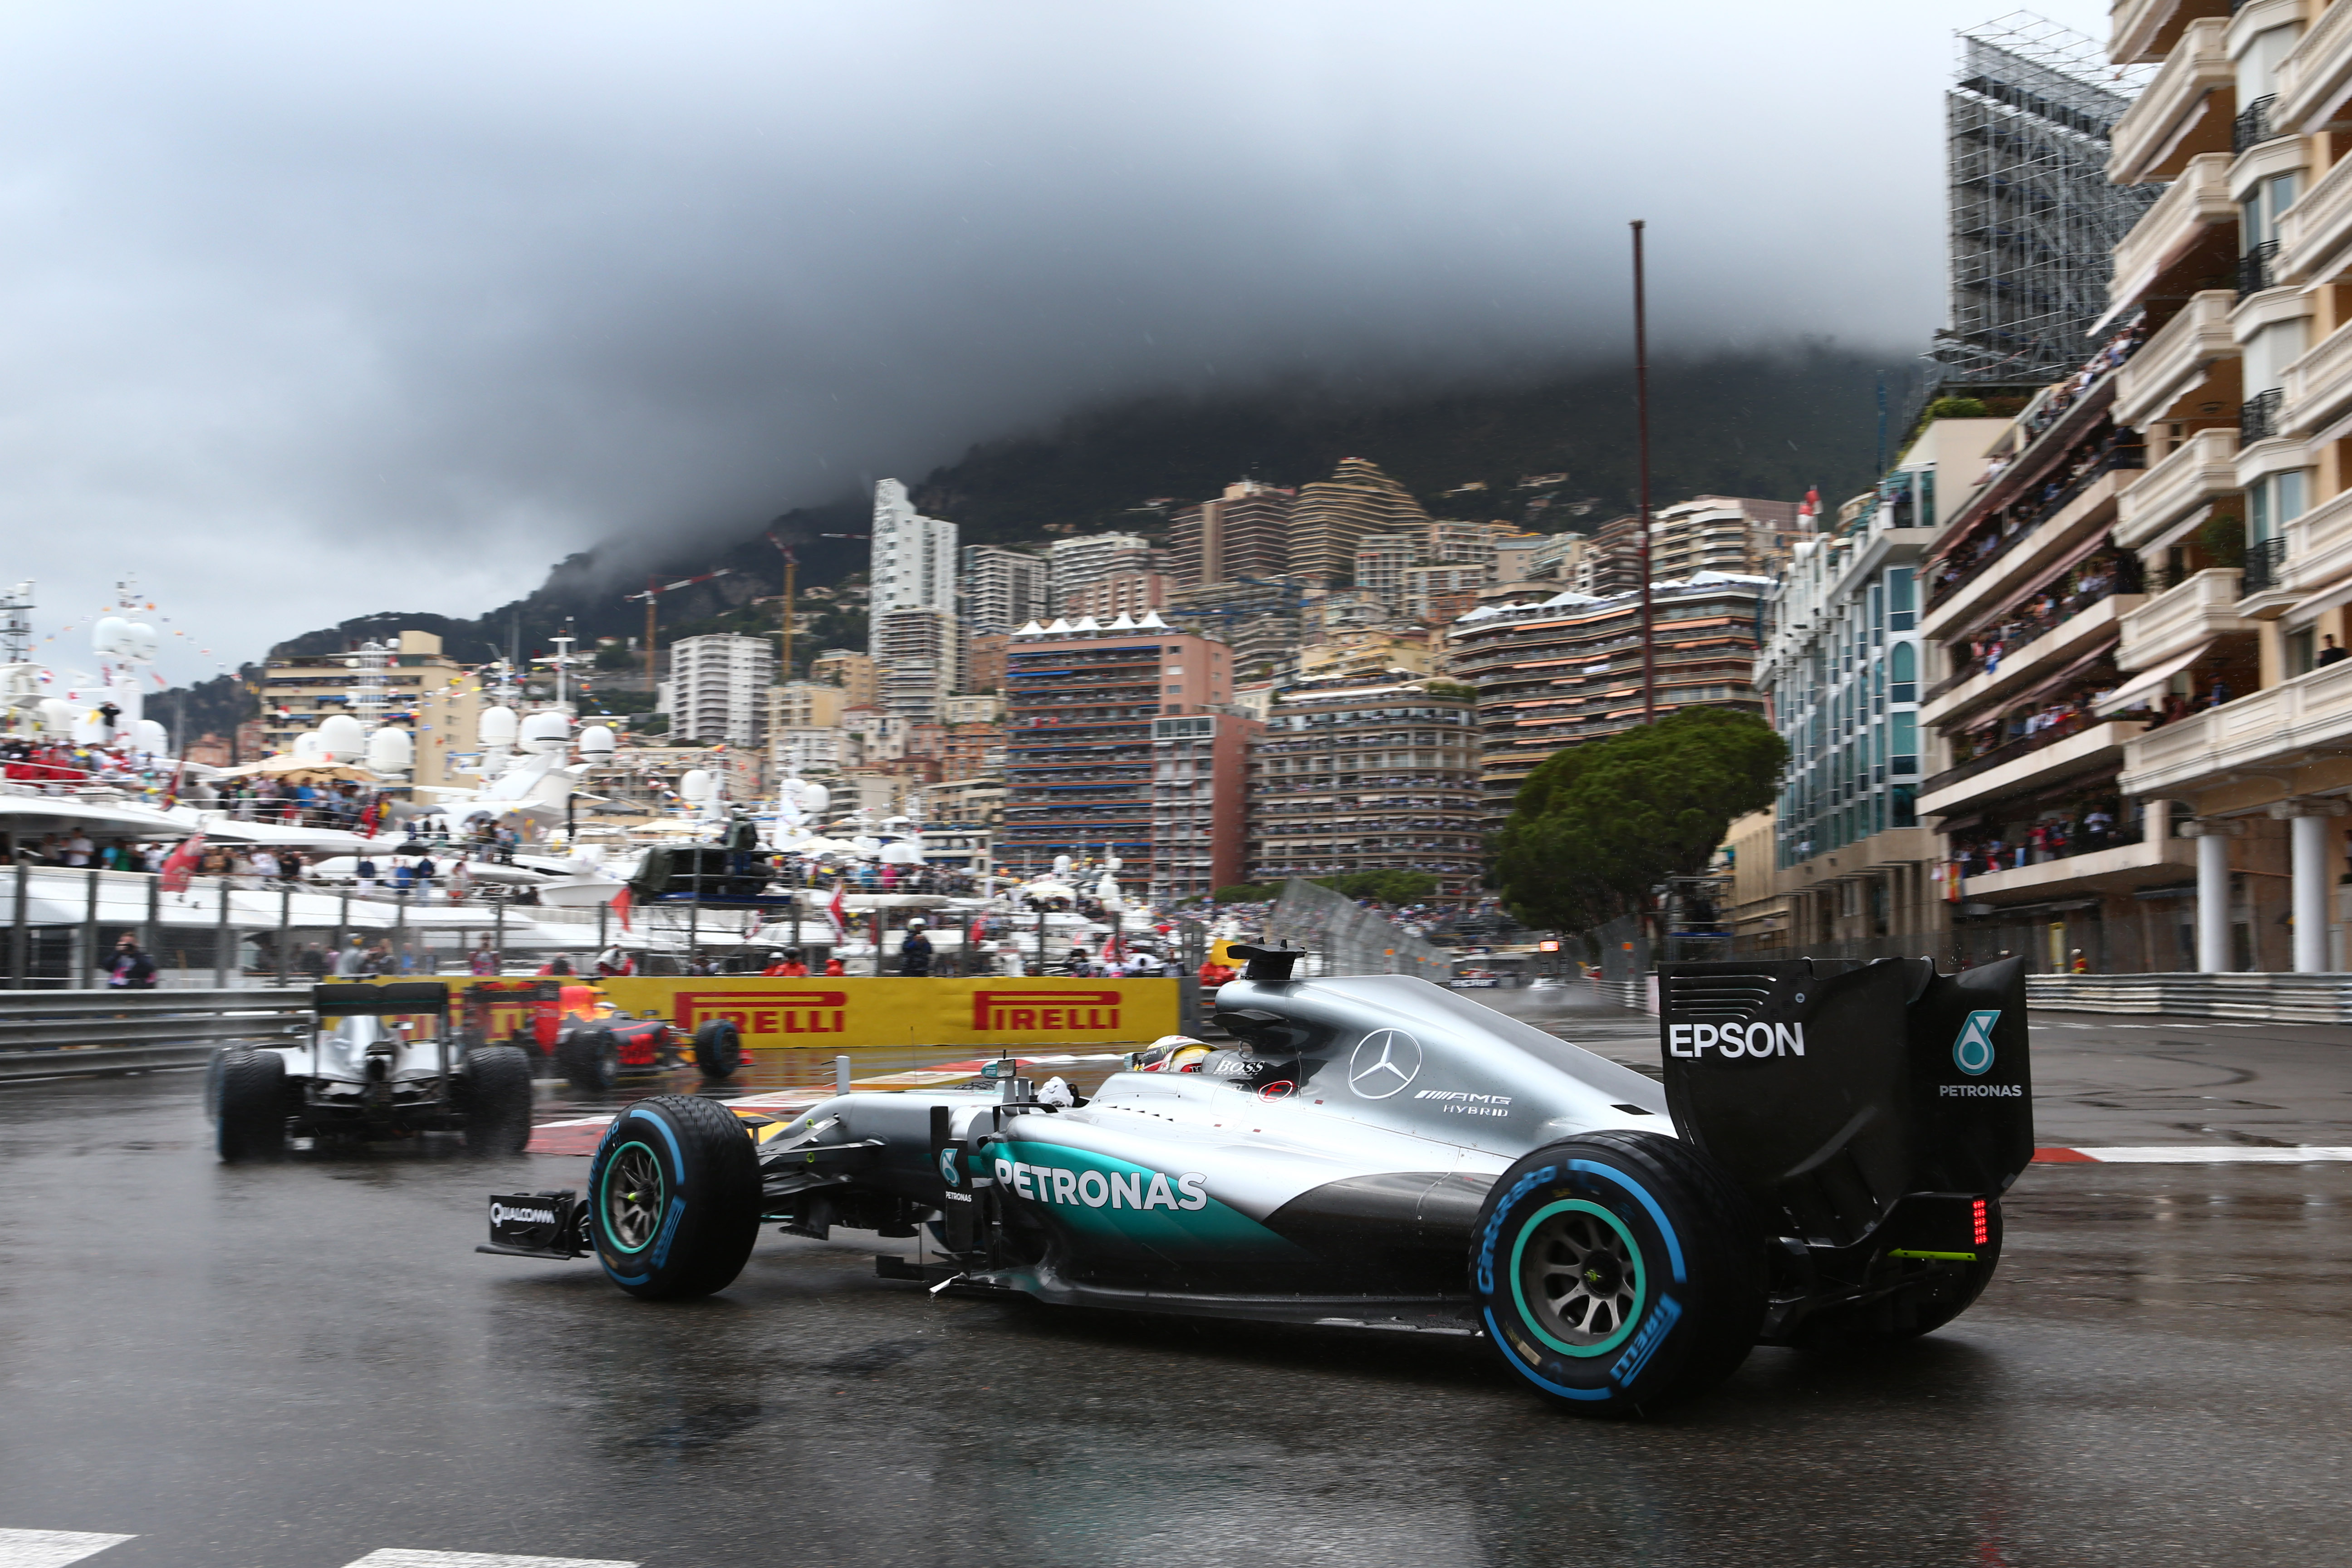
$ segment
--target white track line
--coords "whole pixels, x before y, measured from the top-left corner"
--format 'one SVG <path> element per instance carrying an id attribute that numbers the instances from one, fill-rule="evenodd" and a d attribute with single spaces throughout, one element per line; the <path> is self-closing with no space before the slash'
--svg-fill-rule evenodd
<path id="1" fill-rule="evenodd" d="M 639 1568 L 634 1561 L 576 1559 L 383 1548 L 350 1563 L 347 1568 Z"/>
<path id="2" fill-rule="evenodd" d="M 2352 1162 L 2352 1146 L 2120 1146 L 2076 1148 L 2075 1152 L 2096 1163 L 2292 1163 Z"/>
<path id="3" fill-rule="evenodd" d="M 61 1568 L 136 1538 L 132 1535 L 84 1532 L 17 1530 L 0 1530 L 0 1568 Z"/>

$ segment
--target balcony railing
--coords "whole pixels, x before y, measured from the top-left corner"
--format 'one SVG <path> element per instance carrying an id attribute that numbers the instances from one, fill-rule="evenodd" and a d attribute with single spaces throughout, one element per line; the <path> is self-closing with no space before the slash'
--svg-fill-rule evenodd
<path id="1" fill-rule="evenodd" d="M 2283 535 L 2252 543 L 2247 547 L 2242 575 L 2242 590 L 2248 595 L 2267 591 L 2279 584 L 2285 555 L 2286 540 Z"/>
<path id="2" fill-rule="evenodd" d="M 1972 655 L 1948 676 L 1923 692 L 1923 702 L 1930 703 L 1978 676 L 1998 670 L 2005 661 L 2013 665 L 2040 639 L 2087 610 L 2120 594 L 2139 594 L 2141 572 L 2137 556 L 2118 552 L 2102 573 L 2095 574 L 2084 590 L 2067 596 L 2047 594 L 2040 596 L 2041 608 L 2005 619 L 1987 634 L 1954 646 L 1970 647 Z"/>
<path id="3" fill-rule="evenodd" d="M 2272 129 L 2272 112 L 2276 103 L 2276 94 L 2266 94 L 2252 100 L 2234 120 L 2232 133 L 2232 152 L 2240 154 L 2278 134 Z"/>
<path id="4" fill-rule="evenodd" d="M 2139 821 L 2115 822 L 2111 812 L 2096 811 L 2038 825 L 2023 844 L 1995 839 L 1953 845 L 1953 856 L 1965 877 L 1984 876 L 2105 850 L 2140 844 L 2144 841 L 2145 825 Z"/>
<path id="5" fill-rule="evenodd" d="M 2020 758 L 2058 744 L 2102 725 L 2118 722 L 2095 718 L 2085 706 L 2075 706 L 2063 716 L 2028 735 L 2006 741 L 1926 779 L 1920 785 L 1921 796 L 1933 795 L 1957 783 L 1980 775 Z M 2116 737 L 2117 743 L 2138 729 L 2135 724 L 2128 731 L 2118 726 Z"/>
<path id="6" fill-rule="evenodd" d="M 2241 257 L 2238 267 L 2237 290 L 2241 297 L 2264 290 L 2273 286 L 2274 264 L 2280 247 L 2278 240 L 2267 240 L 2255 245 Z"/>
<path id="7" fill-rule="evenodd" d="M 2320 11 L 2278 68 L 2278 86 L 2283 103 L 2275 119 L 2290 127 L 2303 123 L 2314 111 L 2324 108 L 2352 71 L 2352 12 L 2340 5 L 2331 5 Z"/>
<path id="8" fill-rule="evenodd" d="M 2255 394 L 2242 402 L 2240 416 L 2240 437 L 2242 447 L 2282 434 L 2280 416 L 2284 395 L 2282 388 L 2273 387 Z"/>

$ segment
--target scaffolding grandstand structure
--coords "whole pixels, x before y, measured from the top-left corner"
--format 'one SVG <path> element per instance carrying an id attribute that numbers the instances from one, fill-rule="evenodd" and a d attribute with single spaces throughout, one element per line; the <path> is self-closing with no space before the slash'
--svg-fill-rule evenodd
<path id="1" fill-rule="evenodd" d="M 2105 178 L 2112 129 L 2144 85 L 2150 68 L 2109 66 L 2095 40 L 2031 13 L 2017 12 L 1958 34 L 1958 80 L 1947 94 L 1951 321 L 1935 339 L 1928 377 L 1938 395 L 2034 389 L 2072 373 L 2091 352 L 2090 334 L 2106 312 L 2112 252 L 2161 192 L 2161 185 L 2116 186 Z"/>

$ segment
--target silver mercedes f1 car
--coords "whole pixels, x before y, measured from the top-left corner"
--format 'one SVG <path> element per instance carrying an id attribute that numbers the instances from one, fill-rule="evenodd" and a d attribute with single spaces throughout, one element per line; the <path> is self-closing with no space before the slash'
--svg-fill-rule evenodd
<path id="1" fill-rule="evenodd" d="M 1294 980 L 1295 952 L 1242 948 L 1247 969 L 1218 992 L 1216 1019 L 1239 1045 L 1181 1053 L 1115 1074 L 1089 1099 L 1041 1095 L 1020 1077 L 975 1091 L 840 1095 L 788 1121 L 745 1121 L 711 1100 L 673 1095 L 638 1101 L 613 1122 L 593 1160 L 586 1191 L 495 1196 L 488 1251 L 539 1258 L 593 1256 L 621 1289 L 648 1300 L 707 1295 L 735 1280 L 764 1221 L 816 1238 L 837 1227 L 933 1240 L 923 1261 L 878 1258 L 881 1273 L 958 1292 L 1015 1294 L 1052 1303 L 1265 1321 L 1481 1336 L 1531 1388 L 1573 1412 L 1633 1414 L 1702 1390 L 1727 1375 L 1756 1344 L 1882 1342 L 1930 1331 L 1967 1309 L 1992 1275 L 2001 1246 L 2000 1198 L 2032 1158 L 2031 1082 L 2021 963 L 1940 975 L 1927 960 L 1739 962 L 1668 965 L 1661 970 L 1662 1083 L 1434 984 L 1401 975 Z"/>

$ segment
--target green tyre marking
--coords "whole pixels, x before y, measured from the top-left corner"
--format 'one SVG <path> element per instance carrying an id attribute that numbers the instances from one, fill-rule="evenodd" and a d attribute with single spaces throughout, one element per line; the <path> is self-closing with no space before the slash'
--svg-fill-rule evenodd
<path id="1" fill-rule="evenodd" d="M 633 1247 L 624 1243 L 611 1226 L 610 1186 L 614 1172 L 631 1149 L 642 1152 L 657 1184 L 653 1207 L 656 1214 L 662 1212 L 667 1194 L 658 1156 L 648 1145 L 634 1140 L 613 1150 L 602 1171 L 597 1194 L 596 1223 L 599 1234 L 618 1253 L 632 1255 L 645 1251 L 661 1233 L 663 1226 L 649 1227 L 646 1238 Z"/>
<path id="2" fill-rule="evenodd" d="M 1606 1208 L 1584 1199 L 1566 1199 L 1548 1204 L 1520 1226 L 1513 1245 L 1507 1272 L 1516 1310 L 1526 1329 L 1545 1344 L 1570 1357 L 1591 1358 L 1607 1354 L 1623 1343 L 1644 1317 L 1648 1305 L 1647 1278 L 1642 1249 L 1626 1226 Z M 1541 1313 L 1526 1297 L 1521 1258 L 1528 1240 L 1547 1218 L 1563 1211 L 1585 1213 L 1598 1217 L 1613 1230 L 1623 1242 L 1631 1258 L 1635 1287 L 1633 1306 L 1617 1330 L 1605 1339 L 1584 1347 L 1566 1343 L 1546 1331 Z"/>

